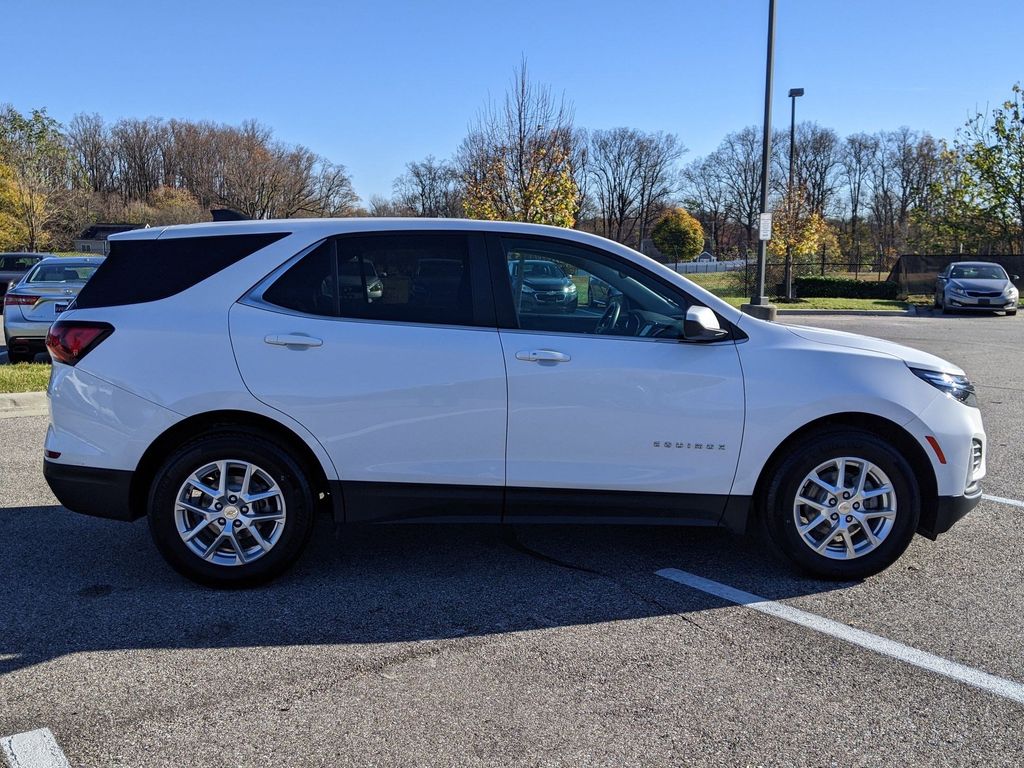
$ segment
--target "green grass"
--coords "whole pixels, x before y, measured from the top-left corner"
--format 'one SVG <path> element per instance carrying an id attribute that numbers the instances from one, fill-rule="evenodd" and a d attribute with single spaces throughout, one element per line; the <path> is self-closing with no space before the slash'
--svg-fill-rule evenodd
<path id="1" fill-rule="evenodd" d="M 856 310 L 889 311 L 897 312 L 906 310 L 907 306 L 905 302 L 894 300 L 846 298 L 824 298 L 816 298 L 798 299 L 790 301 L 773 300 L 777 307 L 781 310 L 793 309 L 836 310 Z M 749 301 L 749 297 L 743 296 L 721 296 L 724 300 L 737 307 Z"/>
<path id="2" fill-rule="evenodd" d="M 885 311 L 905 311 L 908 302 L 895 300 L 848 298 L 806 298 L 791 301 L 775 300 L 779 309 L 860 310 Z M 737 307 L 749 301 L 749 297 L 744 294 L 741 283 L 737 279 L 735 274 L 724 272 L 686 275 L 682 275 Z"/>
<path id="3" fill-rule="evenodd" d="M 743 292 L 742 287 L 742 279 L 732 272 L 719 272 L 717 273 L 698 273 L 681 275 L 709 291 L 721 297 L 736 296 L 741 296 Z"/>
<path id="4" fill-rule="evenodd" d="M 0 365 L 0 393 L 17 393 L 41 391 L 46 390 L 50 376 L 51 366 L 45 363 L 19 363 L 11 365 Z"/>

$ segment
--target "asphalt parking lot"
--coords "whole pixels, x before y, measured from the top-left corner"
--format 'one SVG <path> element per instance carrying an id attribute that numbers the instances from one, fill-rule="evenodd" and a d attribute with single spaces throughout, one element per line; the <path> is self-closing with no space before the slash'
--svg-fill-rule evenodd
<path id="1" fill-rule="evenodd" d="M 1024 763 L 1024 702 L 1012 696 L 1024 686 L 1024 506 L 987 500 L 937 543 L 918 537 L 895 567 L 864 583 L 823 583 L 796 576 L 751 539 L 700 529 L 529 527 L 380 527 L 337 531 L 323 519 L 297 569 L 268 587 L 248 592 L 218 592 L 193 586 L 172 573 L 152 548 L 144 521 L 130 525 L 80 517 L 59 508 L 39 472 L 45 417 L 0 418 L 0 737 L 48 727 L 74 766 L 595 765 L 1019 765 Z M 834 317 L 784 319 L 882 337 L 934 352 L 964 367 L 977 383 L 989 440 L 987 495 L 1024 500 L 1024 355 L 1024 319 L 998 316 Z M 1001 694 L 708 593 L 656 575 L 661 569 L 678 569 L 986 673 L 1004 684 Z"/>

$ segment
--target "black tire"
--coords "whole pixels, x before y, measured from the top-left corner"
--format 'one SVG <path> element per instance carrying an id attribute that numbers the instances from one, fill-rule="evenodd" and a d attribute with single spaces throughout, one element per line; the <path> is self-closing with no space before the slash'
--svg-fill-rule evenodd
<path id="1" fill-rule="evenodd" d="M 791 453 L 769 470 L 772 474 L 766 489 L 761 518 L 770 540 L 781 554 L 803 571 L 828 579 L 855 580 L 876 574 L 892 565 L 906 550 L 918 527 L 921 504 L 920 489 L 912 468 L 900 452 L 875 434 L 853 429 L 845 429 L 838 432 L 823 433 L 800 442 Z M 817 467 L 828 460 L 845 456 L 861 458 L 874 464 L 888 476 L 894 490 L 896 501 L 896 517 L 888 534 L 876 548 L 852 559 L 831 559 L 814 551 L 798 533 L 793 508 L 799 487 L 805 477 Z"/>
<path id="2" fill-rule="evenodd" d="M 1006 315 L 1009 316 L 1014 316 L 1017 314 L 1017 310 L 1009 310 L 1011 311 L 1006 311 Z"/>
<path id="3" fill-rule="evenodd" d="M 13 364 L 34 362 L 35 353 L 27 352 L 16 352 L 9 349 L 7 355 L 9 363 Z"/>
<path id="4" fill-rule="evenodd" d="M 933 309 L 941 309 L 941 304 L 938 293 L 935 293 L 933 297 Z"/>
<path id="5" fill-rule="evenodd" d="M 158 549 L 170 565 L 182 575 L 198 583 L 217 588 L 243 588 L 264 583 L 278 576 L 295 563 L 308 541 L 313 527 L 314 504 L 308 472 L 279 443 L 257 432 L 230 430 L 205 434 L 185 444 L 172 453 L 156 474 L 148 498 L 148 518 L 151 534 Z M 185 544 L 178 532 L 175 520 L 177 495 L 185 480 L 202 466 L 219 460 L 237 460 L 254 464 L 271 476 L 278 485 L 285 503 L 286 515 L 279 539 L 260 557 L 244 564 L 229 566 L 205 561 Z"/>

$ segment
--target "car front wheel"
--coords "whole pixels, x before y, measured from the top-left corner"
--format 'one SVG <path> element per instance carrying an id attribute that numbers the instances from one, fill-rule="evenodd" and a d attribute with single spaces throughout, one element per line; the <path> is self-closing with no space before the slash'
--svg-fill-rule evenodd
<path id="1" fill-rule="evenodd" d="M 803 570 L 825 578 L 858 579 L 880 572 L 897 560 L 907 548 L 917 528 L 920 515 L 920 491 L 912 469 L 899 451 L 874 434 L 853 430 L 821 435 L 803 443 L 782 461 L 768 486 L 763 519 L 771 539 L 784 555 Z"/>
<path id="2" fill-rule="evenodd" d="M 174 451 L 157 474 L 149 498 L 149 524 L 155 544 L 170 565 L 187 578 L 213 587 L 246 587 L 271 580 L 293 564 L 307 542 L 312 529 L 313 501 L 309 482 L 302 467 L 276 443 L 257 433 L 231 431 L 204 435 Z"/>

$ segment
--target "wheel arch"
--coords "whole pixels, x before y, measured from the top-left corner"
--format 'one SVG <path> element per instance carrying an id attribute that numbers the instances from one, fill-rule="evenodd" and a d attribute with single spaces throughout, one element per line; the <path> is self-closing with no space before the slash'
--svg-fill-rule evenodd
<path id="1" fill-rule="evenodd" d="M 174 424 L 157 437 L 146 450 L 140 459 L 133 474 L 129 495 L 131 520 L 145 516 L 148 495 L 158 469 L 177 446 L 204 433 L 212 433 L 228 429 L 244 429 L 258 432 L 286 446 L 307 472 L 314 485 L 311 490 L 318 509 L 333 513 L 338 520 L 345 519 L 340 494 L 331 494 L 331 485 L 324 467 L 314 452 L 300 436 L 287 426 L 267 416 L 245 411 L 219 410 L 192 415 Z"/>
<path id="2" fill-rule="evenodd" d="M 938 487 L 934 469 L 924 449 L 914 437 L 899 424 L 878 415 L 859 412 L 843 412 L 820 417 L 796 429 L 777 446 L 763 466 L 756 482 L 750 512 L 757 518 L 763 513 L 761 506 L 767 484 L 791 447 L 803 440 L 841 428 L 849 428 L 868 432 L 892 444 L 904 457 L 910 465 L 918 482 L 921 496 L 921 514 L 918 531 L 930 530 L 934 520 L 938 498 Z"/>

